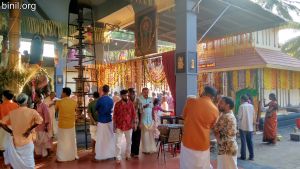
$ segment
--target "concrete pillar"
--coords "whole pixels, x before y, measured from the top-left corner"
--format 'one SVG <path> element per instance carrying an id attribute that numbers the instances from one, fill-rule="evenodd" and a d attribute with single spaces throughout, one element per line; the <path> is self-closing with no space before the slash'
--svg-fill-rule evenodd
<path id="1" fill-rule="evenodd" d="M 98 43 L 95 45 L 96 55 L 96 59 L 97 63 L 103 63 L 104 61 L 104 45 L 102 43 Z"/>
<path id="2" fill-rule="evenodd" d="M 57 65 L 55 67 L 55 90 L 57 97 L 61 97 L 62 90 L 65 78 L 64 75 L 64 71 L 66 59 L 67 58 L 63 57 L 63 46 L 61 44 L 57 44 L 56 47 L 58 51 L 59 57 L 59 61 Z M 62 82 L 59 82 L 58 79 L 61 78 Z"/>
<path id="3" fill-rule="evenodd" d="M 197 58 L 197 14 L 192 11 L 192 9 L 196 2 L 193 0 L 176 0 L 176 7 L 175 11 L 176 15 L 176 57 L 175 62 L 176 66 L 176 115 L 181 115 L 186 99 L 188 95 L 197 95 L 198 91 L 197 78 L 198 71 Z"/>

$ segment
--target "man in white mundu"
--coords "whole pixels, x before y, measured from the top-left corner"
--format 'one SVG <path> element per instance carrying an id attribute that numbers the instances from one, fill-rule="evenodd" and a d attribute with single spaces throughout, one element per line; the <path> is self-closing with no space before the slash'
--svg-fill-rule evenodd
<path id="1" fill-rule="evenodd" d="M 96 109 L 98 113 L 98 119 L 96 139 L 96 147 L 95 145 L 96 153 L 95 160 L 103 160 L 110 159 L 115 157 L 115 135 L 113 130 L 112 115 L 112 111 L 114 104 L 113 99 L 108 96 L 109 90 L 109 86 L 105 84 L 102 88 L 103 95 L 99 98 L 96 104 Z"/>
<path id="2" fill-rule="evenodd" d="M 62 99 L 56 102 L 56 110 L 58 113 L 58 123 L 57 144 L 57 150 L 56 154 L 57 162 L 73 161 L 74 160 L 78 159 L 77 150 L 76 138 L 75 125 L 75 116 L 76 112 L 75 112 L 77 105 L 76 101 L 70 98 L 70 96 L 72 92 L 70 88 L 66 87 L 67 88 L 63 88 L 62 95 Z"/>
<path id="3" fill-rule="evenodd" d="M 141 128 L 142 152 L 147 154 L 150 153 L 155 153 L 157 150 L 155 141 L 155 137 L 154 132 L 155 134 L 154 126 L 154 122 L 152 116 L 152 111 L 153 105 L 152 98 L 147 96 L 149 95 L 149 89 L 147 88 L 143 88 L 142 91 L 142 97 L 140 98 L 141 118 Z"/>

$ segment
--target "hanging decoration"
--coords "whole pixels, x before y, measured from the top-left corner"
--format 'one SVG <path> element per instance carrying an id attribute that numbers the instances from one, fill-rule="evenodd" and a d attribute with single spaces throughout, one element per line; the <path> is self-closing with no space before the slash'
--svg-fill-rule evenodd
<path id="1" fill-rule="evenodd" d="M 146 65 L 144 65 L 146 69 L 146 77 L 148 82 L 152 83 L 155 87 L 162 86 L 163 83 L 165 83 L 166 77 L 164 72 L 161 58 L 156 58 L 158 59 L 152 59 L 147 62 L 143 63 Z"/>
<path id="2" fill-rule="evenodd" d="M 50 20 L 43 20 L 32 17 L 22 16 L 21 27 L 21 33 L 24 34 L 38 34 L 45 37 L 51 37 L 58 38 L 58 39 L 66 37 L 68 33 L 68 25 Z M 95 34 L 95 42 L 98 42 L 107 43 L 110 41 L 110 37 L 108 34 L 109 28 L 105 27 L 106 28 L 94 28 Z M 5 14 L 0 14 L 0 30 L 4 31 L 6 30 L 7 31 L 8 26 L 7 22 L 8 18 Z M 75 34 L 76 32 L 76 28 L 75 26 L 71 26 L 69 27 L 71 34 Z"/>
<path id="3" fill-rule="evenodd" d="M 272 82 L 271 78 L 272 74 L 271 69 L 265 69 L 263 70 L 264 76 L 263 74 L 264 84 L 264 88 L 267 90 L 271 90 L 272 88 Z"/>
<path id="4" fill-rule="evenodd" d="M 279 76 L 278 78 L 279 74 L 278 76 L 278 70 L 274 69 L 270 69 L 271 73 L 270 76 L 271 84 L 271 88 L 269 89 L 273 89 L 272 90 L 277 88 L 281 86 L 278 85 L 278 80 Z"/>
<path id="5" fill-rule="evenodd" d="M 279 76 L 280 82 L 280 88 L 283 89 L 288 89 L 288 74 L 286 70 L 280 70 L 280 78 Z"/>
<path id="6" fill-rule="evenodd" d="M 245 82 L 246 78 L 245 80 L 246 76 L 245 78 L 245 70 L 239 70 L 238 73 L 238 90 L 243 89 L 246 87 Z"/>
<path id="7" fill-rule="evenodd" d="M 297 79 L 296 77 L 296 84 L 297 84 L 296 88 L 299 89 L 300 89 L 300 72 L 297 72 L 296 75 Z"/>
<path id="8" fill-rule="evenodd" d="M 251 73 L 250 69 L 247 69 L 246 72 L 246 78 L 245 76 L 246 83 L 245 81 L 246 85 L 246 88 L 250 88 L 251 86 Z"/>
<path id="9" fill-rule="evenodd" d="M 258 70 L 257 69 L 253 69 L 249 72 L 252 72 L 250 73 L 251 79 L 251 84 L 250 88 L 254 89 L 258 89 Z"/>
<path id="10" fill-rule="evenodd" d="M 233 85 L 233 91 L 238 91 L 238 71 L 233 71 L 232 75 Z"/>
<path id="11" fill-rule="evenodd" d="M 132 87 L 137 88 L 138 92 L 143 86 L 143 77 L 146 77 L 145 81 L 145 85 L 149 87 L 150 83 L 154 88 L 163 90 L 169 88 L 164 86 L 167 86 L 166 76 L 164 72 L 162 62 L 162 58 L 157 58 L 155 59 L 149 59 L 144 62 L 145 70 L 145 76 L 143 69 L 143 63 L 141 59 L 134 60 L 125 62 L 110 64 L 101 64 L 97 65 L 97 72 L 90 72 L 92 79 L 97 79 L 96 76 L 98 77 L 98 86 L 103 86 L 105 83 L 113 88 L 118 87 L 124 88 L 128 88 Z M 87 71 L 91 71 L 93 69 L 87 69 Z"/>
<path id="12" fill-rule="evenodd" d="M 202 58 L 207 59 L 211 58 L 212 56 L 216 56 L 220 57 L 225 56 L 231 56 L 237 54 L 242 53 L 242 51 L 249 48 L 253 48 L 252 39 L 251 33 L 243 33 L 245 34 L 241 34 L 234 36 L 232 36 L 224 37 L 220 39 L 211 40 L 207 42 L 200 43 L 197 47 L 198 56 Z"/>

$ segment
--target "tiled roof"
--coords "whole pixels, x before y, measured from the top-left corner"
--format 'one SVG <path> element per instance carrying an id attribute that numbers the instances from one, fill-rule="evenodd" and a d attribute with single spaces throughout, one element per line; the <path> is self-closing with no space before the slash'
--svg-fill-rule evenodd
<path id="1" fill-rule="evenodd" d="M 266 67 L 273 68 L 283 69 L 290 70 L 300 71 L 300 60 L 290 56 L 288 54 L 282 53 L 284 52 L 269 49 L 259 48 L 255 48 L 260 57 L 265 61 L 266 65 Z"/>
<path id="2" fill-rule="evenodd" d="M 290 70 L 296 71 L 300 71 L 300 60 L 292 57 L 280 51 L 273 50 L 269 49 L 259 48 L 248 48 L 241 51 L 237 52 L 233 55 L 229 56 L 215 56 L 213 60 L 211 59 L 208 61 L 200 58 L 199 63 L 199 68 L 200 72 L 202 71 L 206 72 L 215 71 L 222 71 L 239 70 L 243 69 L 266 68 L 272 68 Z M 206 64 L 212 64 L 215 63 L 215 65 L 211 67 L 205 67 Z"/>

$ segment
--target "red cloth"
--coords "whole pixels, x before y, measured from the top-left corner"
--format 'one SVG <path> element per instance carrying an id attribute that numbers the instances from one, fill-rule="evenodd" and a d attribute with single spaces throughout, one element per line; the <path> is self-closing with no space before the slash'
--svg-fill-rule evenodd
<path id="1" fill-rule="evenodd" d="M 162 61 L 164 70 L 166 77 L 171 93 L 172 97 L 173 97 L 174 109 L 176 109 L 176 84 L 175 67 L 175 51 L 170 51 L 162 54 Z"/>
<path id="2" fill-rule="evenodd" d="M 119 129 L 123 131 L 126 131 L 132 129 L 134 120 L 135 120 L 136 116 L 134 105 L 131 101 L 127 101 L 127 103 L 121 100 L 122 101 L 118 101 L 115 105 L 114 110 L 113 120 L 115 124 L 117 129 Z"/>

